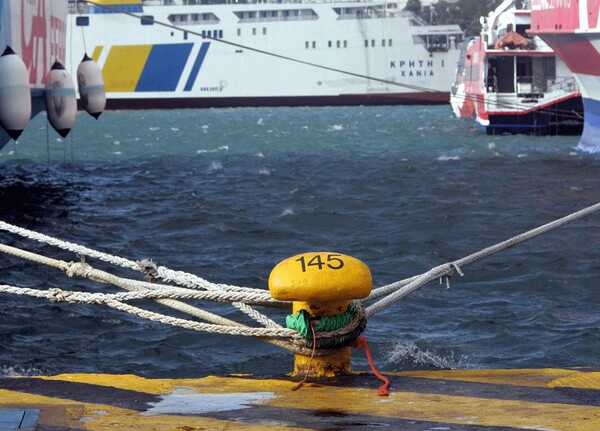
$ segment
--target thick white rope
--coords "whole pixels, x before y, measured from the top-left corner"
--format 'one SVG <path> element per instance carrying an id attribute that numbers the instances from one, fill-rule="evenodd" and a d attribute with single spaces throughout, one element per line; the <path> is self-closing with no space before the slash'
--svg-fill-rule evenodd
<path id="1" fill-rule="evenodd" d="M 146 310 L 121 302 L 118 298 L 122 295 L 126 298 L 130 293 L 109 294 L 65 291 L 60 289 L 53 289 L 43 290 L 27 288 L 22 288 L 6 285 L 0 285 L 0 292 L 43 298 L 56 302 L 100 304 L 144 318 L 161 323 L 193 330 L 219 334 L 240 335 L 259 337 L 296 338 L 300 335 L 297 331 L 280 327 L 276 328 L 255 328 L 243 326 L 227 326 L 210 324 L 173 317 Z"/>
<path id="2" fill-rule="evenodd" d="M 48 244 L 77 254 L 81 256 L 85 256 L 97 259 L 118 266 L 125 268 L 143 272 L 147 269 L 143 266 L 151 261 L 146 260 L 135 262 L 127 259 L 91 249 L 80 245 L 59 239 L 0 221 L 0 229 L 35 241 Z M 210 290 L 229 290 L 247 292 L 263 291 L 259 289 L 222 284 L 212 283 L 195 275 L 179 271 L 170 270 L 169 268 L 155 266 L 158 276 L 168 282 L 173 282 L 191 288 Z"/>
<path id="3" fill-rule="evenodd" d="M 296 332 L 293 338 L 286 335 L 288 330 L 245 304 L 240 303 L 240 309 L 262 325 L 275 331 L 280 328 L 284 332 L 278 337 L 267 337 L 247 326 L 182 302 L 176 299 L 202 299 L 220 302 L 230 302 L 234 300 L 243 300 L 262 305 L 271 305 L 275 302 L 281 304 L 282 302 L 273 300 L 267 292 L 257 290 L 250 295 L 237 292 L 203 291 L 187 289 L 135 280 L 121 278 L 109 273 L 94 268 L 84 262 L 67 262 L 51 258 L 0 243 L 0 252 L 8 254 L 62 270 L 70 277 L 78 276 L 102 283 L 111 284 L 131 292 L 121 294 L 123 300 L 144 299 L 152 299 L 159 303 L 216 325 L 247 328 L 247 335 L 254 336 L 279 347 L 301 354 L 310 355 L 312 350 L 307 347 L 305 340 Z M 0 292 L 17 294 L 54 299 L 41 291 L 9 286 L 2 286 Z M 58 295 L 58 298 L 77 298 L 83 301 L 84 298 L 90 298 L 87 293 L 54 290 L 55 294 L 59 292 L 69 292 Z M 220 332 L 211 330 L 212 326 L 205 326 L 207 332 L 232 333 L 232 330 L 224 329 Z M 109 303 L 104 304 L 111 306 L 122 300 L 114 299 Z M 153 320 L 158 321 L 159 314 L 155 313 Z M 113 307 L 125 311 L 123 306 Z M 321 336 L 333 336 L 337 334 L 324 334 Z M 140 317 L 146 317 L 139 313 L 135 313 Z M 328 350 L 324 350 L 321 354 L 327 354 Z M 162 319 L 170 319 L 167 315 Z M 235 335 L 245 335 L 239 332 Z M 192 329 L 201 330 L 197 327 Z M 102 301 L 91 301 L 97 303 Z"/>
<path id="4" fill-rule="evenodd" d="M 456 271 L 462 276 L 461 268 L 491 255 L 507 249 L 516 245 L 563 226 L 569 223 L 600 211 L 600 202 L 584 209 L 511 238 L 507 240 L 457 260 L 436 267 L 425 273 L 415 277 L 383 287 L 374 291 L 367 299 L 375 298 L 380 293 L 377 291 L 386 291 L 391 290 L 390 286 L 394 286 L 395 291 L 384 298 L 367 307 L 366 312 L 367 317 L 371 316 L 396 302 L 432 281 L 442 278 L 451 276 Z"/>
<path id="5" fill-rule="evenodd" d="M 123 267 L 142 271 L 154 277 L 193 287 L 197 290 L 121 278 L 93 268 L 84 262 L 70 263 L 50 258 L 2 244 L 0 244 L 0 251 L 63 270 L 69 276 L 79 276 L 103 283 L 109 283 L 129 291 L 124 293 L 107 294 L 65 291 L 58 289 L 40 290 L 0 285 L 0 292 L 46 298 L 52 301 L 64 301 L 74 303 L 92 303 L 103 304 L 150 320 L 194 330 L 223 334 L 253 336 L 302 354 L 310 354 L 305 341 L 295 330 L 287 329 L 250 307 L 248 303 L 267 305 L 279 303 L 263 290 L 210 283 L 196 276 L 156 266 L 149 261 L 133 262 L 40 234 L 0 222 L 0 229 L 14 233 L 83 255 L 96 258 Z M 368 317 L 389 306 L 433 280 L 450 277 L 455 270 L 462 276 L 461 267 L 469 264 L 555 229 L 600 210 L 600 203 L 587 208 L 460 259 L 434 268 L 423 274 L 375 289 L 367 300 L 389 295 L 364 309 L 364 316 Z M 199 299 L 230 303 L 261 324 L 263 328 L 252 328 L 191 306 L 175 299 Z M 148 311 L 123 303 L 127 300 L 152 299 L 212 323 L 203 323 L 176 318 Z M 322 337 L 345 332 L 348 327 L 331 333 L 321 333 Z M 349 326 L 357 327 L 359 318 Z M 327 354 L 327 349 L 321 349 L 320 354 Z"/>

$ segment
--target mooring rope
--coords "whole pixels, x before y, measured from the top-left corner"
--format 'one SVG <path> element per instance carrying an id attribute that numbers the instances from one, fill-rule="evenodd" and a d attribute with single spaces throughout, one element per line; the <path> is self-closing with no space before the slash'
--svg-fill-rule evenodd
<path id="1" fill-rule="evenodd" d="M 478 261 L 484 258 L 551 231 L 596 212 L 600 211 L 600 203 L 593 205 L 564 217 L 518 235 L 495 245 L 488 247 L 457 260 L 436 267 L 421 275 L 374 290 L 367 299 L 378 297 L 383 291 L 387 296 L 371 305 L 366 308 L 367 318 L 380 311 L 403 298 L 431 281 L 451 276 L 456 271 L 459 275 L 463 275 L 461 268 Z"/>
<path id="2" fill-rule="evenodd" d="M 25 229 L 0 221 L 0 229 L 33 240 L 68 250 L 80 256 L 81 262 L 66 262 L 0 243 L 0 252 L 59 269 L 70 277 L 79 277 L 115 286 L 127 291 L 116 293 L 95 293 L 72 291 L 54 288 L 46 290 L 0 285 L 0 293 L 23 295 L 46 299 L 53 302 L 100 304 L 149 320 L 193 330 L 218 334 L 239 335 L 255 337 L 294 352 L 309 356 L 314 352 L 313 341 L 302 336 L 298 330 L 284 327 L 250 306 L 290 306 L 287 302 L 274 300 L 267 291 L 260 289 L 211 283 L 195 275 L 158 266 L 148 260 L 135 262 Z M 461 268 L 489 256 L 556 229 L 566 224 L 600 211 L 600 202 L 567 216 L 526 232 L 462 258 L 436 267 L 422 274 L 375 289 L 365 301 L 383 298 L 365 308 L 361 301 L 354 301 L 351 307 L 353 311 L 352 316 L 331 320 L 341 322 L 337 328 L 331 325 L 316 333 L 316 355 L 330 354 L 331 349 L 353 342 L 365 329 L 368 318 L 434 280 L 447 279 L 455 272 L 463 275 Z M 258 323 L 261 327 L 251 327 L 190 305 L 182 300 L 200 300 L 231 304 Z M 174 317 L 140 308 L 126 303 L 130 301 L 150 299 L 205 321 L 201 322 Z M 148 281 L 125 278 L 94 268 L 83 260 L 83 256 L 94 258 L 111 264 L 143 273 Z M 158 278 L 163 283 L 155 283 Z"/>

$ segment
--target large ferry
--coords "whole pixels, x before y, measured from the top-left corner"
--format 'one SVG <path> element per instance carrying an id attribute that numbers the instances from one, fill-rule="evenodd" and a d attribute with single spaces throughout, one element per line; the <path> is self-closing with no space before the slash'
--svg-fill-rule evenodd
<path id="1" fill-rule="evenodd" d="M 448 103 L 463 32 L 458 25 L 428 25 L 413 14 L 400 10 L 398 2 L 385 0 L 337 1 L 277 0 L 273 1 L 177 0 L 97 0 L 93 1 L 71 1 L 71 13 L 68 24 L 69 61 L 77 62 L 87 51 L 102 69 L 107 92 L 107 107 L 115 109 L 160 108 L 196 108 L 241 106 L 354 105 Z M 74 62 L 66 68 L 74 72 Z"/>
<path id="2" fill-rule="evenodd" d="M 574 78 L 565 64 L 541 38 L 529 36 L 528 31 L 531 25 L 531 12 L 526 2 L 506 0 L 487 16 L 481 18 L 482 28 L 481 34 L 467 43 L 458 68 L 456 81 L 452 89 L 451 104 L 456 117 L 475 118 L 477 125 L 489 134 L 507 133 L 552 134 L 580 134 L 583 126 L 583 108 L 579 91 Z"/>
<path id="3" fill-rule="evenodd" d="M 548 43 L 568 66 L 573 73 L 581 89 L 585 114 L 584 130 L 580 142 L 580 147 L 584 150 L 592 152 L 600 152 L 600 29 L 599 25 L 600 5 L 600 0 L 578 0 L 562 1 L 532 0 L 532 27 L 531 32 L 538 35 Z"/>

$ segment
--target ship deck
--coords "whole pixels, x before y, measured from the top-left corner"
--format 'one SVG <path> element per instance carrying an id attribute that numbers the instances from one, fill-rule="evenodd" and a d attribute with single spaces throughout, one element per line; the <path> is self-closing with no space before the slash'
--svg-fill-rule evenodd
<path id="1" fill-rule="evenodd" d="M 185 430 L 369 430 L 385 428 L 406 430 L 469 431 L 559 430 L 582 431 L 600 429 L 600 372 L 587 369 L 537 369 L 533 370 L 475 370 L 406 372 L 387 374 L 391 381 L 389 397 L 378 396 L 379 381 L 372 375 L 364 373 L 327 380 L 312 380 L 297 391 L 291 391 L 297 383 L 287 376 L 234 376 L 222 377 L 212 376 L 195 379 L 148 379 L 131 375 L 69 374 L 47 377 L 9 377 L 0 379 L 0 428 L 5 431 L 18 430 L 52 431 L 63 430 Z"/>

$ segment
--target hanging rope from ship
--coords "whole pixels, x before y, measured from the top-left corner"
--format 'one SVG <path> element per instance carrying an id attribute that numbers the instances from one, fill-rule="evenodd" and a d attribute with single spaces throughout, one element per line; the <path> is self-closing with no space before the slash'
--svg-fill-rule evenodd
<path id="1" fill-rule="evenodd" d="M 247 336 L 257 338 L 302 355 L 328 355 L 331 349 L 354 343 L 366 327 L 367 319 L 435 280 L 445 281 L 449 288 L 452 275 L 457 273 L 462 277 L 464 267 L 497 253 L 600 211 L 600 202 L 586 208 L 454 261 L 437 266 L 424 273 L 371 290 L 369 285 L 370 273 L 364 264 L 357 259 L 335 253 L 310 253 L 287 259 L 273 269 L 269 282 L 270 291 L 255 288 L 213 283 L 195 275 L 157 265 L 149 260 L 134 261 L 102 252 L 0 221 L 0 230 L 15 235 L 71 252 L 79 257 L 79 261 L 68 262 L 0 243 L 0 252 L 9 255 L 61 270 L 69 277 L 78 277 L 126 290 L 118 293 L 94 293 L 53 288 L 43 289 L 0 285 L 0 293 L 33 297 L 55 302 L 102 305 L 146 319 L 168 325 L 215 334 Z M 288 308 L 291 301 L 302 301 L 303 306 L 314 300 L 310 295 L 304 297 L 296 292 L 300 284 L 289 290 L 289 275 L 290 264 L 301 265 L 302 271 L 311 266 L 340 269 L 345 265 L 350 271 L 353 286 L 347 292 L 346 296 L 325 299 L 326 303 L 349 302 L 347 310 L 339 314 L 325 317 L 316 317 L 302 308 L 287 318 L 285 327 L 255 308 Z M 259 326 L 252 326 L 223 317 L 190 304 L 183 300 L 204 301 L 230 304 Z M 93 259 L 143 274 L 146 280 L 126 278 L 92 267 L 85 259 Z M 148 299 L 189 315 L 194 319 L 176 317 L 132 305 L 128 302 Z M 335 277 L 328 281 L 320 279 L 319 284 L 338 283 Z"/>
<path id="2" fill-rule="evenodd" d="M 238 48 L 300 64 L 334 72 L 353 77 L 425 93 L 440 94 L 447 94 L 448 92 L 425 87 L 367 75 L 328 66 L 264 50 L 204 34 L 166 22 L 152 18 L 152 23 L 161 26 L 187 34 L 210 40 Z M 78 0 L 79 3 L 83 3 L 106 9 L 107 11 L 120 14 L 134 18 L 139 21 L 150 19 L 141 15 L 118 8 L 110 5 L 104 4 L 91 0 Z M 581 116 L 576 112 L 549 106 L 536 110 L 541 114 L 560 114 L 565 118 L 569 118 L 575 120 L 581 120 Z M 495 101 L 491 100 L 486 102 L 488 105 L 511 110 L 527 110 L 532 107 L 526 103 L 501 101 Z M 463 96 L 459 95 L 456 98 L 465 100 L 470 99 L 468 95 Z"/>

